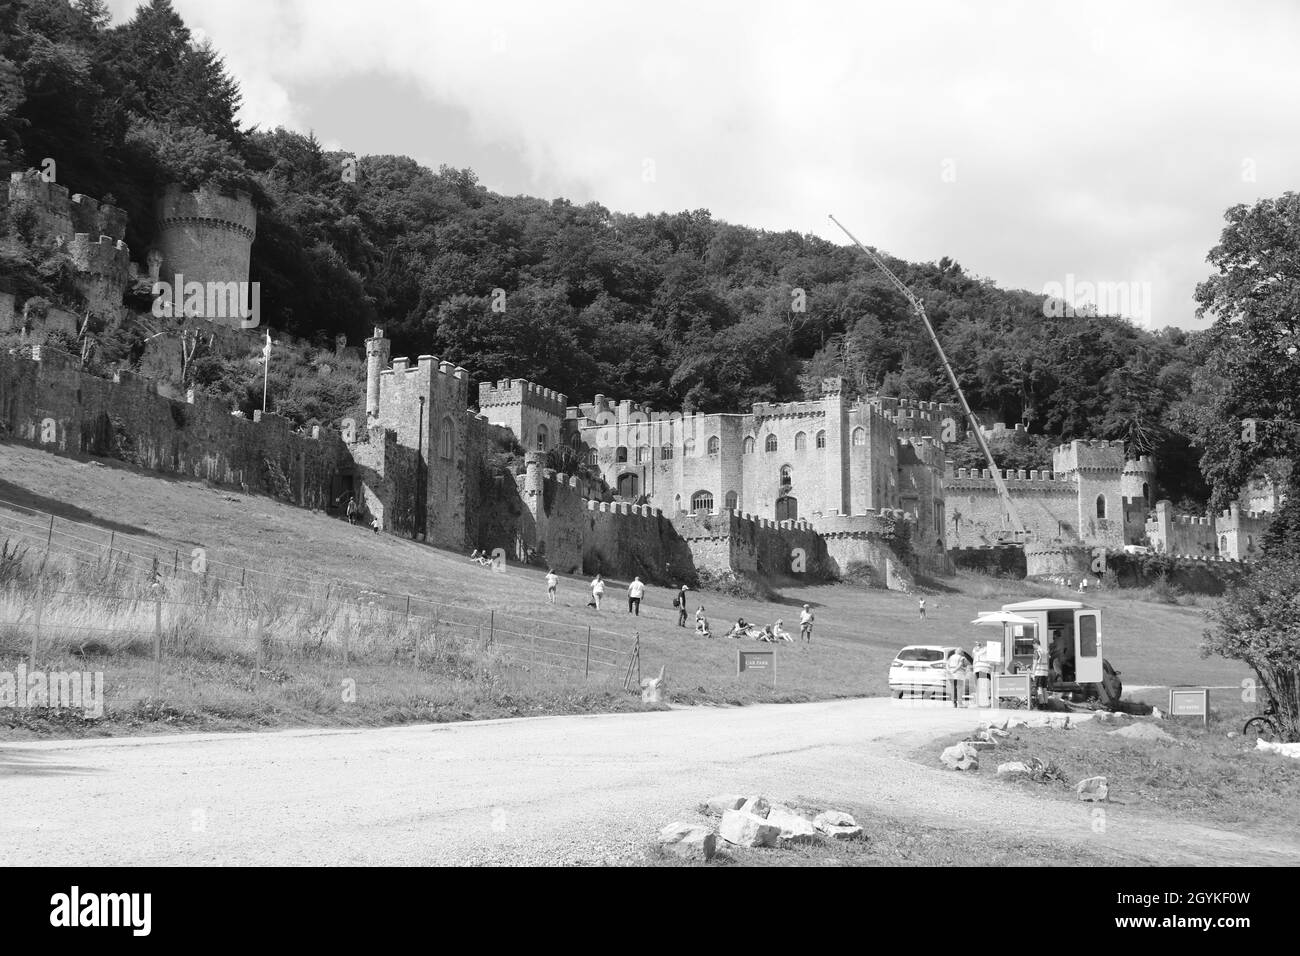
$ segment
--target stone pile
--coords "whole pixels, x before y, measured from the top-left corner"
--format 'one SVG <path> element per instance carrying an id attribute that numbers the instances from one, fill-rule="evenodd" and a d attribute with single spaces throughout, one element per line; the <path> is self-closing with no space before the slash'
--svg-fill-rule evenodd
<path id="1" fill-rule="evenodd" d="M 657 842 L 663 852 L 683 859 L 705 861 L 713 858 L 720 844 L 746 848 L 763 847 L 778 848 L 825 841 L 865 839 L 862 828 L 850 814 L 836 810 L 817 811 L 773 802 L 762 796 L 747 797 L 733 794 L 723 794 L 709 798 L 704 805 L 708 813 L 720 815 L 716 833 L 711 826 L 679 821 L 667 825 L 660 831 Z"/>

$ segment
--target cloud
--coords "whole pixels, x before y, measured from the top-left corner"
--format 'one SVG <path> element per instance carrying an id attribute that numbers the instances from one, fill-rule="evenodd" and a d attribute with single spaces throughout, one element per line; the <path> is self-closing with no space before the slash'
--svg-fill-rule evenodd
<path id="1" fill-rule="evenodd" d="M 934 260 L 946 254 L 1004 285 L 1037 289 L 1070 273 L 1097 281 L 1151 281 L 1165 322 L 1190 324 L 1193 292 L 1228 205 L 1284 192 L 1300 151 L 1290 115 L 1300 67 L 1290 48 L 1300 9 L 1284 4 L 1126 3 L 816 3 L 727 2 L 583 3 L 565 1 L 456 4 L 403 0 L 229 0 L 220 4 L 174 0 L 187 23 L 209 34 L 244 88 L 244 122 L 306 130 L 359 152 L 405 152 L 427 163 L 475 167 L 493 189 L 590 200 L 630 213 L 708 207 L 717 217 L 762 228 L 807 231 L 840 240 L 825 214 L 833 209 L 862 239 L 908 259 Z M 119 20 L 134 3 L 111 4 Z"/>

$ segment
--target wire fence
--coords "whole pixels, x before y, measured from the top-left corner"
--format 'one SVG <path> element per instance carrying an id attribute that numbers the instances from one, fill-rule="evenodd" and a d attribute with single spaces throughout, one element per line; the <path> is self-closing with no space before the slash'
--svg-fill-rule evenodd
<path id="1" fill-rule="evenodd" d="M 161 692 L 165 665 L 185 658 L 230 660 L 248 668 L 254 688 L 271 667 L 349 667 L 363 663 L 408 666 L 417 674 L 432 666 L 518 668 L 545 668 L 585 677 L 623 676 L 625 687 L 638 660 L 639 638 L 611 631 L 521 615 L 494 608 L 473 608 L 414 595 L 291 576 L 209 559 L 202 550 L 78 522 L 0 499 L 0 538 L 22 546 L 24 561 L 63 557 L 100 585 L 89 589 L 43 585 L 18 587 L 13 581 L 0 590 L 0 648 L 10 655 L 23 654 L 34 671 L 44 656 L 100 650 L 151 656 L 155 663 L 155 691 Z"/>

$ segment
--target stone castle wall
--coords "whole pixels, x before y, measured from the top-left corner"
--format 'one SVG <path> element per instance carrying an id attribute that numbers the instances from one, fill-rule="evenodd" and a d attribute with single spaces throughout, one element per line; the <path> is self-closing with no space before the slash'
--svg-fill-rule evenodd
<path id="1" fill-rule="evenodd" d="M 171 184 L 163 190 L 155 205 L 158 228 L 158 246 L 162 256 L 160 279 L 173 283 L 177 273 L 182 273 L 185 282 L 248 282 L 251 246 L 256 233 L 257 215 L 250 196 L 244 192 L 226 193 L 210 188 L 189 191 Z"/>

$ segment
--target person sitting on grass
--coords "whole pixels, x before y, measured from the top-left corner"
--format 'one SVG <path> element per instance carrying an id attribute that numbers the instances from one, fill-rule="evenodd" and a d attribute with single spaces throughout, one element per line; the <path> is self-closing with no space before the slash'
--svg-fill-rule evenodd
<path id="1" fill-rule="evenodd" d="M 755 639 L 764 643 L 774 643 L 777 639 L 774 634 L 772 628 L 768 626 L 762 626 L 755 635 Z"/>
<path id="2" fill-rule="evenodd" d="M 794 642 L 793 636 L 783 628 L 783 621 L 778 619 L 773 626 L 772 631 L 775 638 L 782 641 L 789 642 Z"/>
<path id="3" fill-rule="evenodd" d="M 737 639 L 747 635 L 749 628 L 748 623 L 742 618 L 738 618 L 735 624 L 726 635 L 727 638 Z"/>
<path id="4" fill-rule="evenodd" d="M 697 610 L 695 617 L 695 629 L 697 636 L 708 638 L 712 636 L 710 632 L 707 620 L 705 616 L 705 609 L 702 604 Z"/>

